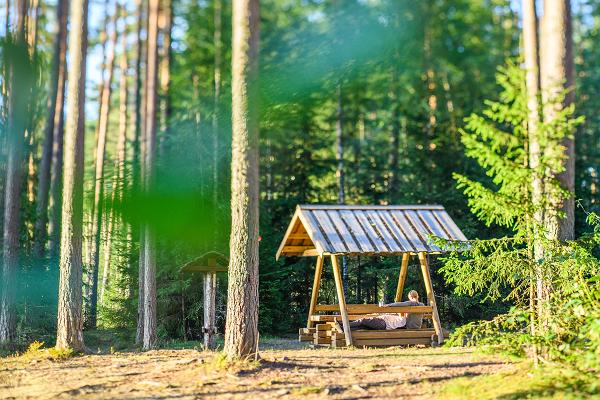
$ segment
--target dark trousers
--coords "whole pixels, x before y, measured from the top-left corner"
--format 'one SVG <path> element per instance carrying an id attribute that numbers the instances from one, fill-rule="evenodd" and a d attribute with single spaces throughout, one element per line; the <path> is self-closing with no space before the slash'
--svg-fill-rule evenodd
<path id="1" fill-rule="evenodd" d="M 350 322 L 350 329 L 353 330 L 361 329 L 382 330 L 386 330 L 386 324 L 384 320 L 380 318 L 376 317 L 372 317 L 370 318 L 363 318 Z"/>

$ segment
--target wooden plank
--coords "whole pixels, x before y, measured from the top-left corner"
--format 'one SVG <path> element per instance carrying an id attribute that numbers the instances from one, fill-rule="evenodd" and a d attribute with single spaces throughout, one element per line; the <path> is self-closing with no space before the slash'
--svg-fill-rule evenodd
<path id="1" fill-rule="evenodd" d="M 310 257 L 319 256 L 321 255 L 317 249 L 311 249 L 309 250 L 305 250 L 302 254 L 301 256 L 306 257 Z"/>
<path id="2" fill-rule="evenodd" d="M 316 322 L 333 322 L 337 320 L 341 320 L 341 316 L 339 315 L 311 315 L 310 317 L 311 321 Z M 364 317 L 364 315 L 348 315 L 349 320 L 356 320 Z"/>
<path id="3" fill-rule="evenodd" d="M 285 253 L 301 253 L 305 251 L 315 249 L 313 245 L 310 245 L 306 246 L 284 246 L 282 252 Z"/>
<path id="4" fill-rule="evenodd" d="M 354 341 L 354 346 L 365 346 L 369 347 L 374 346 L 383 346 L 406 345 L 431 345 L 431 338 L 404 338 L 402 339 L 358 339 Z"/>
<path id="5" fill-rule="evenodd" d="M 317 220 L 321 228 L 324 235 L 331 245 L 332 247 L 332 253 L 336 253 L 339 252 L 344 253 L 350 251 L 344 242 L 343 238 L 338 234 L 335 228 L 327 216 L 326 211 L 322 210 L 318 210 L 310 212 Z"/>
<path id="6" fill-rule="evenodd" d="M 309 309 L 307 324 L 307 328 L 312 328 L 312 322 L 310 316 L 314 314 L 316 310 L 315 309 L 317 303 L 323 267 L 323 261 L 324 261 L 322 256 L 318 256 L 315 269 L 315 274 L 314 278 L 310 304 Z"/>
<path id="7" fill-rule="evenodd" d="M 313 315 L 310 317 L 311 321 L 316 322 L 328 322 L 341 321 L 341 315 L 337 314 L 338 315 Z M 350 321 L 357 320 L 363 318 L 369 314 L 349 314 L 348 317 Z M 429 313 L 423 313 L 423 320 L 431 320 L 432 316 L 431 312 Z"/>
<path id="8" fill-rule="evenodd" d="M 345 339 L 345 335 L 342 333 L 334 331 L 326 331 L 326 334 L 327 336 L 332 338 L 332 342 L 334 338 L 337 340 L 343 340 Z"/>
<path id="9" fill-rule="evenodd" d="M 389 252 L 391 251 L 380 238 L 378 234 L 371 224 L 372 223 L 368 220 L 366 212 L 362 210 L 355 210 L 354 214 L 358 220 L 371 241 L 375 246 L 378 251 L 385 252 Z"/>
<path id="10" fill-rule="evenodd" d="M 340 235 L 344 241 L 348 250 L 351 252 L 360 252 L 361 250 L 356 243 L 350 231 L 342 219 L 341 215 L 337 210 L 334 210 L 327 212 L 327 215 Z"/>
<path id="11" fill-rule="evenodd" d="M 395 252 L 402 252 L 404 249 L 401 247 L 392 231 L 384 220 L 380 214 L 383 212 L 372 210 L 368 210 L 364 212 L 366 212 L 369 217 L 375 224 L 374 228 L 379 234 L 382 240 L 390 251 Z"/>
<path id="12" fill-rule="evenodd" d="M 314 338 L 312 334 L 310 335 L 299 335 L 299 342 L 313 342 L 314 340 Z"/>
<path id="13" fill-rule="evenodd" d="M 393 339 L 416 338 L 426 338 L 431 339 L 432 336 L 436 334 L 435 329 L 421 329 L 417 330 L 397 329 L 392 330 L 357 330 L 353 331 L 353 340 L 364 339 Z"/>
<path id="14" fill-rule="evenodd" d="M 340 215 L 348 225 L 353 234 L 356 239 L 357 243 L 360 248 L 362 253 L 377 252 L 377 250 L 369 240 L 366 233 L 359 223 L 353 212 L 348 210 L 340 210 Z"/>
<path id="15" fill-rule="evenodd" d="M 342 319 L 343 326 L 346 339 L 346 344 L 351 347 L 352 344 L 352 336 L 349 323 L 348 314 L 346 308 L 346 304 L 341 274 L 338 262 L 337 256 L 333 255 L 331 257 L 334 277 L 338 299 L 339 305 L 339 309 Z"/>
<path id="16" fill-rule="evenodd" d="M 317 330 L 314 328 L 300 328 L 299 331 L 299 335 L 312 335 Z"/>
<path id="17" fill-rule="evenodd" d="M 316 337 L 313 339 L 313 343 L 316 345 L 327 344 L 331 344 L 331 338 L 327 337 Z"/>
<path id="18" fill-rule="evenodd" d="M 418 234 L 427 245 L 430 251 L 441 251 L 441 248 L 432 243 L 431 239 L 429 237 L 433 234 L 426 226 L 419 217 L 418 212 L 410 210 L 412 211 L 406 211 L 405 213 L 413 225 L 417 230 Z"/>
<path id="19" fill-rule="evenodd" d="M 370 304 L 347 304 L 346 307 L 348 314 L 363 314 L 398 313 L 427 313 L 432 312 L 432 306 L 406 306 L 384 307 L 379 307 L 378 305 Z M 315 308 L 316 312 L 320 311 L 339 312 L 340 310 L 339 305 L 328 305 L 318 304 Z"/>
<path id="20" fill-rule="evenodd" d="M 332 329 L 332 325 L 331 325 L 328 323 L 324 323 L 320 324 L 317 324 L 315 328 L 317 332 L 318 331 L 327 331 Z"/>
<path id="21" fill-rule="evenodd" d="M 300 240 L 310 239 L 310 235 L 309 237 L 307 233 L 295 233 L 287 235 L 288 239 L 293 240 L 297 239 Z"/>
<path id="22" fill-rule="evenodd" d="M 399 227 L 407 238 L 412 244 L 411 250 L 416 252 L 429 251 L 429 247 L 420 238 L 415 231 L 415 228 L 411 224 L 403 211 L 394 210 L 390 213 L 394 219 Z"/>
<path id="23" fill-rule="evenodd" d="M 409 258 L 409 254 L 403 254 L 397 287 L 395 298 L 395 302 L 399 302 L 402 300 L 402 296 L 405 282 L 407 274 Z"/>
<path id="24" fill-rule="evenodd" d="M 429 304 L 432 308 L 432 318 L 434 327 L 436 332 L 438 336 L 438 344 L 442 344 L 444 340 L 443 332 L 438 312 L 434 293 L 428 264 L 425 253 L 419 253 L 418 257 L 420 262 L 423 278 L 424 278 L 426 291 Z"/>

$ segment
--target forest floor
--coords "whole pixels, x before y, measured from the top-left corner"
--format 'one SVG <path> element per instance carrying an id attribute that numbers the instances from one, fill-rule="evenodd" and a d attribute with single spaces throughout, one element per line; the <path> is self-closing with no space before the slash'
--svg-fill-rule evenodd
<path id="1" fill-rule="evenodd" d="M 336 399 L 445 398 L 490 398 L 553 397 L 553 392 L 545 389 L 546 382 L 523 382 L 532 379 L 525 363 L 496 355 L 478 353 L 471 349 L 455 348 L 315 349 L 291 340 L 269 338 L 261 347 L 260 362 L 251 361 L 231 365 L 218 353 L 187 349 L 167 349 L 145 352 L 110 352 L 72 357 L 57 360 L 42 351 L 0 359 L 0 399 L 39 399 L 62 398 L 101 399 L 247 399 L 329 398 Z"/>

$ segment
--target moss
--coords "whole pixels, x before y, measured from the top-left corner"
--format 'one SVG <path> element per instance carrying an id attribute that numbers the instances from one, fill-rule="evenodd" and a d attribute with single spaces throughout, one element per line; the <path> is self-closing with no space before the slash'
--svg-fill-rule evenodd
<path id="1" fill-rule="evenodd" d="M 520 399 L 524 398 L 547 399 L 577 399 L 588 398 L 595 395 L 600 395 L 600 387 L 593 377 L 588 377 L 572 370 L 567 370 L 560 366 L 532 369 L 530 365 L 525 363 L 514 371 L 507 373 L 454 379 L 447 384 L 437 393 L 441 398 L 458 399 L 475 399 L 479 400 L 492 399 Z"/>

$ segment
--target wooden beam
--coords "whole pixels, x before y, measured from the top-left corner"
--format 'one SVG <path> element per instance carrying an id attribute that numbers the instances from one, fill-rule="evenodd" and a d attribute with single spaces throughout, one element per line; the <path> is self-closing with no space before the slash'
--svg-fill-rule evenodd
<path id="1" fill-rule="evenodd" d="M 323 256 L 318 252 L 319 251 L 315 249 L 311 249 L 309 250 L 304 250 L 306 251 L 302 252 L 302 256 L 304 257 L 319 256 Z"/>
<path id="2" fill-rule="evenodd" d="M 282 253 L 302 253 L 309 250 L 313 250 L 316 248 L 312 245 L 308 245 L 304 246 L 296 245 L 298 246 L 284 246 L 282 250 Z"/>
<path id="3" fill-rule="evenodd" d="M 324 261 L 322 256 L 318 256 L 317 259 L 314 278 L 312 291 L 311 298 L 308 315 L 307 328 L 311 328 L 313 326 L 313 322 L 310 317 L 312 315 L 315 313 L 315 308 L 317 304 L 318 294 L 322 273 L 323 265 L 323 261 Z"/>
<path id="4" fill-rule="evenodd" d="M 423 278 L 425 283 L 425 287 L 427 292 L 427 297 L 429 301 L 429 304 L 432 308 L 432 319 L 433 323 L 438 339 L 438 344 L 442 344 L 444 340 L 444 337 L 440 319 L 437 307 L 431 279 L 429 266 L 427 262 L 427 258 L 425 253 L 421 252 L 418 255 L 421 267 Z"/>
<path id="5" fill-rule="evenodd" d="M 292 233 L 287 236 L 287 238 L 291 240 L 294 239 L 310 239 L 310 238 L 307 233 Z"/>
<path id="6" fill-rule="evenodd" d="M 407 274 L 408 265 L 409 259 L 409 254 L 405 253 L 402 257 L 401 267 L 400 270 L 398 282 L 397 289 L 395 297 L 395 302 L 399 302 L 402 301 L 402 295 Z"/>
<path id="7" fill-rule="evenodd" d="M 344 294 L 342 278 L 338 261 L 337 256 L 333 255 L 331 257 L 334 277 L 338 299 L 340 313 L 342 318 L 343 328 L 346 340 L 346 345 L 351 347 L 352 343 L 352 334 L 350 328 L 347 310 L 346 309 L 345 295 Z"/>
<path id="8" fill-rule="evenodd" d="M 345 304 L 346 309 L 349 314 L 394 313 L 432 313 L 432 306 L 406 306 L 384 307 L 379 307 L 378 305 L 368 304 Z M 340 305 L 330 305 L 318 304 L 315 308 L 316 312 L 322 311 L 323 312 L 340 312 Z"/>

